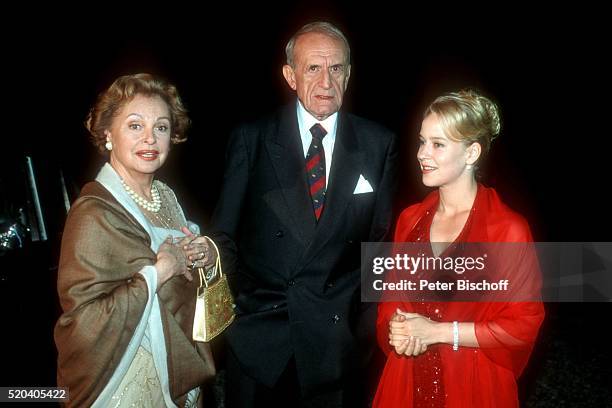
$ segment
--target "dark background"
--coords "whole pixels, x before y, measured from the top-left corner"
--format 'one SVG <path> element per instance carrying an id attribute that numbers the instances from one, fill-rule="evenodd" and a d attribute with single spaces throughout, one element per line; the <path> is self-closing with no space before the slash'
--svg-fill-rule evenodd
<path id="1" fill-rule="evenodd" d="M 262 3 L 248 8 L 232 3 L 220 10 L 136 5 L 105 6 L 103 10 L 25 10 L 6 14 L 5 18 L 16 24 L 2 28 L 3 70 L 3 145 L 0 169 L 0 194 L 20 206 L 24 180 L 24 155 L 32 156 L 46 217 L 49 241 L 31 243 L 0 258 L 2 313 L 1 385 L 54 385 L 56 357 L 51 331 L 59 313 L 55 285 L 61 231 L 65 217 L 59 191 L 59 170 L 63 172 L 72 199 L 84 183 L 94 178 L 104 159 L 92 147 L 82 123 L 96 96 L 119 75 L 146 71 L 165 77 L 177 86 L 194 122 L 187 143 L 175 147 L 159 176 L 174 188 L 189 218 L 206 226 L 221 186 L 224 149 L 231 129 L 241 122 L 256 119 L 292 98 L 281 74 L 285 42 L 298 27 L 317 18 L 331 21 L 344 31 L 352 46 L 352 73 L 344 108 L 380 123 L 400 134 L 402 161 L 397 205 L 399 209 L 423 198 L 426 191 L 420 184 L 415 157 L 420 116 L 427 103 L 440 93 L 473 86 L 498 102 L 503 117 L 501 136 L 494 144 L 482 177 L 485 183 L 494 186 L 509 205 L 527 217 L 537 241 L 610 241 L 611 218 L 608 201 L 610 152 L 608 111 L 610 69 L 604 57 L 609 51 L 609 37 L 601 10 L 582 7 L 546 9 L 498 7 L 386 6 L 379 2 L 362 6 L 337 3 L 298 2 L 279 6 Z M 610 400 L 611 361 L 605 329 L 612 309 L 608 303 L 547 304 L 548 315 L 531 362 L 521 381 L 521 398 L 526 406 L 606 406 Z"/>

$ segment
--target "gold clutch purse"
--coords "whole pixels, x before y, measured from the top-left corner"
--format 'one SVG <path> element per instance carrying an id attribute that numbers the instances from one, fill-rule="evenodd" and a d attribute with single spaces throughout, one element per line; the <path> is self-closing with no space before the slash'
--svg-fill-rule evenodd
<path id="1" fill-rule="evenodd" d="M 233 306 L 233 300 L 226 275 L 223 274 L 221 265 L 220 254 L 216 245 L 211 239 L 208 239 L 212 244 L 217 252 L 217 260 L 214 268 L 215 274 L 218 270 L 219 278 L 213 283 L 209 284 L 206 278 L 204 268 L 198 268 L 200 280 L 200 285 L 197 292 L 196 304 L 192 336 L 194 341 L 208 342 L 221 333 L 231 324 L 235 317 Z"/>

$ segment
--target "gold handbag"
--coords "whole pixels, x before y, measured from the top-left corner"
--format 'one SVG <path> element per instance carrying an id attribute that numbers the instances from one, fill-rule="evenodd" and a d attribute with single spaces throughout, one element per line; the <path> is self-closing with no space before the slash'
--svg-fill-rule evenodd
<path id="1" fill-rule="evenodd" d="M 220 254 L 216 245 L 211 239 L 207 238 L 214 247 L 217 253 L 217 259 L 214 269 L 215 273 L 219 271 L 219 278 L 213 283 L 209 284 L 206 279 L 204 268 L 198 268 L 198 272 L 200 277 L 200 285 L 197 292 L 196 304 L 192 336 L 194 341 L 208 342 L 217 336 L 231 324 L 235 317 L 233 306 L 233 299 L 226 276 L 222 272 Z"/>

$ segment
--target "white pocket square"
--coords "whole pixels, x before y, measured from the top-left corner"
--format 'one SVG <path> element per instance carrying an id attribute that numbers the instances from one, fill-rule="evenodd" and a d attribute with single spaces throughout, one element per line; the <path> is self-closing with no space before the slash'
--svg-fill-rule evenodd
<path id="1" fill-rule="evenodd" d="M 360 175 L 359 179 L 354 190 L 353 194 L 360 194 L 372 192 L 374 191 L 372 187 L 368 181 L 362 176 L 364 175 Z"/>

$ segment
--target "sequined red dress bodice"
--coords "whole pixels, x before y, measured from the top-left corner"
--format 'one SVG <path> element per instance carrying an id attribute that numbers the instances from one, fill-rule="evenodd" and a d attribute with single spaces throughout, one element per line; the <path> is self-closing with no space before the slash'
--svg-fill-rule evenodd
<path id="1" fill-rule="evenodd" d="M 414 408 L 445 408 L 446 395 L 443 378 L 443 367 L 440 354 L 440 345 L 429 345 L 428 352 L 414 358 L 413 371 L 414 380 L 413 384 Z M 406 238 L 406 242 L 413 242 L 430 243 L 431 229 L 436 208 L 432 207 L 426 211 L 424 215 L 413 228 Z M 414 311 L 432 320 L 440 322 L 444 321 L 446 306 L 446 302 L 433 302 L 421 299 L 413 303 Z M 465 232 L 469 230 L 472 217 L 468 216 L 467 222 L 454 242 L 463 242 Z M 431 246 L 426 244 L 423 248 L 424 253 L 419 254 L 429 257 L 434 256 Z M 417 271 L 417 277 L 427 278 L 428 271 Z M 451 244 L 441 255 L 446 255 L 454 250 Z M 470 214 L 475 210 L 471 209 Z"/>

